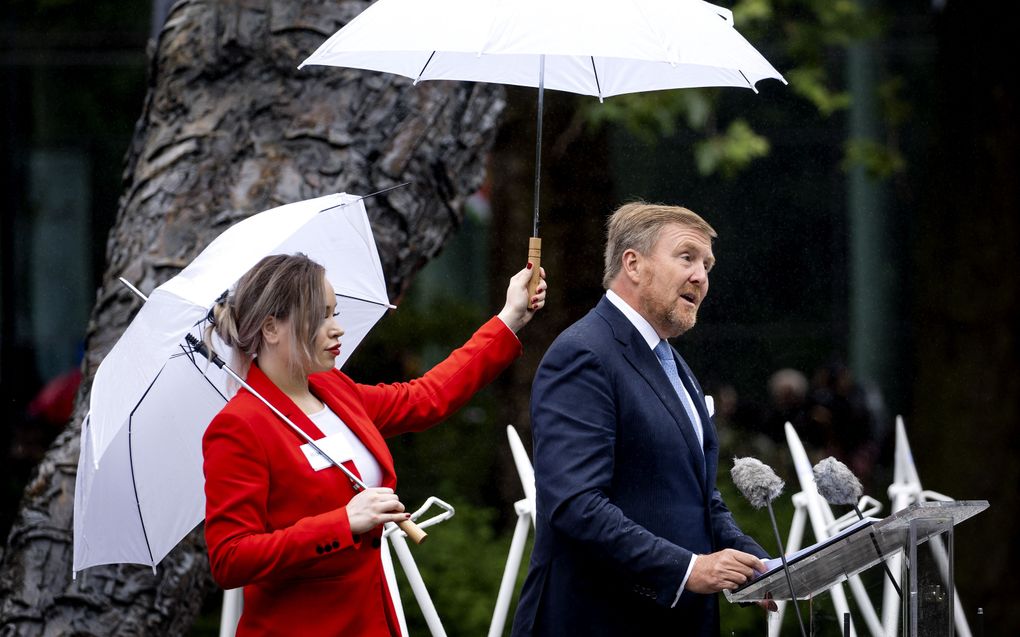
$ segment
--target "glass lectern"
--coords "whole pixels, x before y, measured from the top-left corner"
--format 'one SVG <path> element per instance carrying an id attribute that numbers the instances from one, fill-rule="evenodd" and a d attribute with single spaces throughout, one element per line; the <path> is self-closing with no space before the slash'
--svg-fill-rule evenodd
<path id="1" fill-rule="evenodd" d="M 880 520 L 866 519 L 835 536 L 788 557 L 789 572 L 797 599 L 806 600 L 883 561 L 888 556 L 903 550 L 903 570 L 901 577 L 902 634 L 908 637 L 950 637 L 954 634 L 953 535 L 954 526 L 988 508 L 988 501 L 919 502 Z M 730 602 L 747 602 L 765 599 L 791 600 L 790 588 L 780 565 L 725 595 Z"/>

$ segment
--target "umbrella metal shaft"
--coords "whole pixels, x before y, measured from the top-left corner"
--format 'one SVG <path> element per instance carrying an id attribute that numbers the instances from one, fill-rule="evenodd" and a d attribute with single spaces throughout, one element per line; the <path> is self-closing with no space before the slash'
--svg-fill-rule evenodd
<path id="1" fill-rule="evenodd" d="M 534 197 L 533 224 L 533 232 L 529 240 L 528 259 L 529 267 L 533 268 L 531 278 L 528 285 L 529 296 L 534 296 L 541 279 L 541 240 L 538 236 L 539 222 L 541 163 L 541 154 L 543 119 L 544 103 L 544 86 L 545 54 L 539 56 L 540 61 L 536 131 L 536 151 Z"/>
<path id="2" fill-rule="evenodd" d="M 188 334 L 185 339 L 189 346 L 222 370 L 264 404 L 297 434 L 308 443 L 310 447 L 333 465 L 340 469 L 348 478 L 354 487 L 355 491 L 362 491 L 368 488 L 364 482 L 344 465 L 334 459 L 317 445 L 314 439 L 298 426 L 247 383 L 227 365 L 223 360 L 192 334 Z M 427 534 L 411 520 L 405 520 L 397 524 L 412 541 L 419 544 L 426 539 Z"/>
<path id="3" fill-rule="evenodd" d="M 538 237 L 539 219 L 540 186 L 541 166 L 541 154 L 544 104 L 544 88 L 545 54 L 539 56 L 540 60 L 539 85 L 538 90 L 536 148 L 535 175 L 534 198 L 533 221 L 533 228 L 532 237 Z"/>
<path id="4" fill-rule="evenodd" d="M 365 490 L 367 487 L 362 480 L 342 464 L 335 461 L 330 456 L 320 449 L 314 440 L 248 384 L 214 353 L 210 352 L 204 344 L 189 333 L 186 337 L 187 343 L 196 351 L 222 370 L 262 402 L 296 432 L 300 436 L 318 453 L 344 472 L 357 490 Z M 121 282 L 144 301 L 148 300 L 145 295 L 123 277 L 118 277 Z"/>
<path id="5" fill-rule="evenodd" d="M 192 348 L 226 373 L 265 405 L 296 433 L 309 444 L 311 448 L 332 464 L 342 470 L 345 475 L 350 479 L 356 490 L 364 490 L 368 487 L 361 479 L 341 463 L 337 462 L 328 454 L 322 450 L 310 436 L 254 389 L 242 378 L 237 374 L 221 359 L 214 353 L 209 351 L 205 344 L 189 333 L 185 339 Z"/>

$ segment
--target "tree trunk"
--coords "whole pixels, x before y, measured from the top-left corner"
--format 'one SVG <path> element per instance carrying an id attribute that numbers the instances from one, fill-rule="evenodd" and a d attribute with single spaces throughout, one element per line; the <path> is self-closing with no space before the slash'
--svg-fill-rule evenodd
<path id="1" fill-rule="evenodd" d="M 503 103 L 502 90 L 491 85 L 436 82 L 415 86 L 397 76 L 323 67 L 296 68 L 323 40 L 369 5 L 364 1 L 182 0 L 171 10 L 151 62 L 149 91 L 126 162 L 125 188 L 108 245 L 108 267 L 89 323 L 83 383 L 71 425 L 54 443 L 27 488 L 0 567 L 0 635 L 179 635 L 187 632 L 206 594 L 213 589 L 201 531 L 194 532 L 161 563 L 155 576 L 149 568 L 130 565 L 92 568 L 71 580 L 73 484 L 79 451 L 80 427 L 94 371 L 125 328 L 139 302 L 116 279 L 121 275 L 147 293 L 177 273 L 225 228 L 252 213 L 285 203 L 339 191 L 364 194 L 406 181 L 412 184 L 372 199 L 368 206 L 391 296 L 399 297 L 413 274 L 435 255 L 460 222 L 460 204 L 482 181 L 484 156 L 491 145 Z"/>

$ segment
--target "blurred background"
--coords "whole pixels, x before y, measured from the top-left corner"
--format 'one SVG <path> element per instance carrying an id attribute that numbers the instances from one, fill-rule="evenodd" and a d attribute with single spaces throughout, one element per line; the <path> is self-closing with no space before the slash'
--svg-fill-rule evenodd
<path id="1" fill-rule="evenodd" d="M 433 494 L 455 505 L 457 516 L 434 531 L 429 545 L 415 554 L 450 635 L 478 635 L 487 629 L 515 518 L 512 502 L 523 497 L 503 430 L 513 424 L 529 446 L 528 395 L 533 371 L 554 335 L 587 312 L 601 294 L 603 222 L 620 203 L 636 199 L 682 204 L 703 215 L 719 231 L 711 290 L 696 328 L 675 343 L 714 400 L 723 456 L 754 455 L 774 467 L 797 490 L 781 426 L 794 423 L 814 461 L 834 454 L 861 477 L 867 493 L 888 504 L 894 417 L 903 415 L 923 485 L 959 499 L 988 499 L 992 508 L 957 529 L 957 586 L 970 617 L 981 606 L 989 635 L 1020 632 L 1020 613 L 1004 586 L 1020 564 L 1012 536 L 1019 531 L 1016 423 L 1020 415 L 1017 149 L 1017 81 L 1008 63 L 1019 47 L 996 3 L 917 0 L 886 1 L 742 0 L 732 4 L 737 26 L 791 83 L 760 82 L 759 94 L 735 89 L 673 92 L 598 100 L 551 92 L 546 95 L 542 232 L 551 288 L 547 310 L 522 334 L 526 356 L 444 427 L 393 441 L 404 501 L 414 506 Z M 123 162 L 146 93 L 147 51 L 171 4 L 163 0 L 8 0 L 0 11 L 0 169 L 6 202 L 0 217 L 0 532 L 6 538 L 32 470 L 70 417 L 81 376 L 83 343 L 124 181 Z M 524 265 L 533 181 L 534 90 L 510 88 L 484 187 L 467 201 L 463 224 L 354 355 L 345 371 L 367 384 L 417 376 L 459 344 L 501 305 L 507 277 Z M 718 484 L 743 527 L 772 547 L 767 517 L 746 507 L 722 472 Z M 724 605 L 723 634 L 760 634 L 763 621 L 757 613 Z M 192 634 L 215 634 L 219 597 L 211 594 Z M 820 599 L 811 610 L 838 631 L 831 609 Z M 404 599 L 415 634 L 425 633 L 409 593 Z M 780 528 L 788 529 L 792 509 L 787 496 L 780 505 Z"/>

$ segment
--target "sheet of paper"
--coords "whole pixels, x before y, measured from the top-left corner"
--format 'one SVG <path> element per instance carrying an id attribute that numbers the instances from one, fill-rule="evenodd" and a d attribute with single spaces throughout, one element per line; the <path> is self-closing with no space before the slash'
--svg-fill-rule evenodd
<path id="1" fill-rule="evenodd" d="M 331 458 L 337 463 L 342 463 L 353 459 L 353 449 L 343 434 L 337 433 L 315 441 L 316 445 L 329 457 L 325 457 L 308 444 L 301 445 L 302 451 L 315 471 L 320 471 L 332 465 Z"/>
<path id="2" fill-rule="evenodd" d="M 801 549 L 793 553 L 786 556 L 787 562 L 791 562 L 802 556 L 810 553 L 817 547 L 822 544 L 830 543 L 839 539 L 852 533 L 857 529 L 877 521 L 877 518 L 867 517 L 862 520 L 859 520 L 833 536 L 822 541 Z M 782 559 L 780 557 L 763 560 L 766 566 L 766 573 L 782 566 Z"/>

